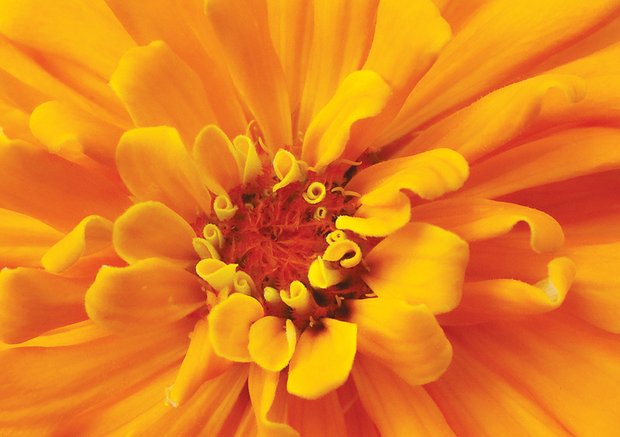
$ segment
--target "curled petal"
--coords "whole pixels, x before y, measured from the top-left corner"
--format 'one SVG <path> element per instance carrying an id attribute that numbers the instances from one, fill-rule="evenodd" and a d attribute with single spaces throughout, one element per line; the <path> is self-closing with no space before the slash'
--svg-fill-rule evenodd
<path id="1" fill-rule="evenodd" d="M 233 285 L 237 264 L 226 264 L 225 262 L 212 258 L 208 258 L 200 261 L 196 266 L 196 273 L 216 290 L 220 291 L 227 287 L 231 288 Z"/>
<path id="2" fill-rule="evenodd" d="M 251 139 L 251 138 L 245 135 L 239 135 L 233 140 L 233 144 L 239 155 L 241 164 L 242 174 L 242 183 L 245 184 L 254 180 L 262 171 L 262 163 L 258 155 L 255 144 Z"/>
<path id="3" fill-rule="evenodd" d="M 308 270 L 308 279 L 312 287 L 326 289 L 341 282 L 345 277 L 341 269 L 334 269 L 329 267 L 323 258 L 320 256 L 312 262 Z"/>
<path id="4" fill-rule="evenodd" d="M 219 195 L 214 199 L 213 209 L 217 217 L 221 221 L 225 221 L 231 219 L 235 215 L 238 210 L 237 206 L 232 204 L 230 198 L 226 195 Z"/>
<path id="5" fill-rule="evenodd" d="M 329 245 L 325 251 L 323 257 L 327 261 L 339 261 L 340 265 L 345 268 L 350 268 L 354 267 L 360 263 L 362 259 L 362 253 L 358 244 L 350 240 L 342 240 Z"/>
<path id="6" fill-rule="evenodd" d="M 297 161 L 297 160 L 293 154 L 280 148 L 273 158 L 273 165 L 275 174 L 280 181 L 273 186 L 273 190 L 274 192 L 294 182 L 304 181 L 306 174 L 306 169 L 302 162 Z"/>
<path id="7" fill-rule="evenodd" d="M 311 312 L 316 305 L 312 296 L 305 285 L 301 282 L 296 280 L 290 284 L 289 290 L 281 290 L 280 293 L 281 298 L 284 303 L 295 310 L 299 315 L 305 315 Z"/>

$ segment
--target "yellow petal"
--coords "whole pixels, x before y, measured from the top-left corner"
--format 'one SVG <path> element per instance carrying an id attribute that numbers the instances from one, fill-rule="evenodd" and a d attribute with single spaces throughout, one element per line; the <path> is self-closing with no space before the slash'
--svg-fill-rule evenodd
<path id="1" fill-rule="evenodd" d="M 102 0 L 84 1 L 59 0 L 53 4 L 38 0 L 6 0 L 0 4 L 0 33 L 16 42 L 44 53 L 63 58 L 84 66 L 104 79 L 109 77 L 122 53 L 135 44 Z"/>
<path id="2" fill-rule="evenodd" d="M 617 146 L 620 136 L 620 129 L 597 127 L 585 127 L 560 131 L 511 149 L 486 160 L 472 167 L 472 176 L 465 187 L 456 194 L 460 196 L 493 198 L 528 188 L 612 169 L 620 168 L 620 150 Z M 556 164 L 562 161 L 562 165 Z"/>
<path id="3" fill-rule="evenodd" d="M 448 312 L 457 306 L 461 297 L 461 290 L 468 258 L 468 244 L 452 233 L 431 225 L 419 223 L 412 223 L 386 238 L 374 247 L 365 258 L 370 272 L 363 276 L 364 280 L 377 295 L 392 298 L 400 298 L 413 305 L 424 303 L 434 314 Z"/>
<path id="4" fill-rule="evenodd" d="M 250 397 L 256 418 L 258 422 L 259 435 L 283 437 L 290 437 L 299 436 L 299 433 L 286 424 L 284 414 L 279 414 L 279 411 L 273 408 L 278 399 L 276 398 L 283 396 L 278 391 L 280 376 L 280 372 L 272 372 L 255 365 L 251 365 L 248 380 L 248 388 Z"/>
<path id="5" fill-rule="evenodd" d="M 334 95 L 312 120 L 303 139 L 302 159 L 312 167 L 320 171 L 342 155 L 348 142 L 353 126 L 358 122 L 378 115 L 384 108 L 392 92 L 390 86 L 383 80 L 379 74 L 369 70 L 353 72 L 343 80 Z"/>
<path id="6" fill-rule="evenodd" d="M 53 245 L 63 237 L 62 233 L 44 223 L 32 217 L 9 210 L 0 208 L 0 268 L 5 267 L 15 267 L 19 266 L 32 267 L 39 267 L 41 256 Z"/>
<path id="7" fill-rule="evenodd" d="M 618 12 L 618 6 L 614 0 L 597 0 L 584 9 L 581 0 L 546 0 L 542 1 L 528 0 L 511 4 L 510 13 L 506 13 L 506 5 L 502 2 L 485 2 L 464 25 L 444 48 L 438 59 L 408 98 L 401 112 L 388 129 L 382 140 L 384 144 L 405 134 L 434 118 L 471 102 L 489 91 L 504 84 L 512 78 L 526 74 L 531 65 L 569 43 L 582 37 L 609 20 Z"/>
<path id="8" fill-rule="evenodd" d="M 213 308 L 209 315 L 210 337 L 213 348 L 216 354 L 231 361 L 244 362 L 252 361 L 248 348 L 250 328 L 253 323 L 263 317 L 264 313 L 263 307 L 255 298 L 239 293 L 234 293 L 224 301 Z"/>
<path id="9" fill-rule="evenodd" d="M 291 118 L 285 79 L 272 44 L 266 19 L 267 12 L 265 2 L 248 0 L 233 2 L 226 0 L 207 0 L 205 7 L 209 21 L 224 49 L 223 55 L 236 86 L 253 114 L 265 137 L 267 149 L 274 151 L 283 146 L 292 144 Z"/>
<path id="10" fill-rule="evenodd" d="M 438 149 L 405 158 L 400 158 L 379 163 L 361 171 L 353 178 L 347 188 L 362 194 L 359 201 L 362 206 L 356 214 L 360 219 L 384 218 L 390 221 L 373 232 L 371 225 L 364 220 L 355 220 L 342 216 L 337 219 L 336 226 L 340 229 L 350 229 L 363 235 L 383 236 L 401 227 L 409 221 L 408 200 L 401 190 L 408 190 L 424 199 L 434 199 L 448 192 L 459 189 L 468 177 L 469 171 L 467 163 L 461 155 L 449 149 Z"/>
<path id="11" fill-rule="evenodd" d="M 397 156 L 405 156 L 436 148 L 449 147 L 461 153 L 470 163 L 508 143 L 511 139 L 526 131 L 540 115 L 545 105 L 559 98 L 564 102 L 574 103 L 584 98 L 586 89 L 585 81 L 577 76 L 567 75 L 542 75 L 512 84 L 486 95 L 469 106 L 453 114 L 425 130 L 411 142 L 395 151 Z"/>
<path id="12" fill-rule="evenodd" d="M 325 318 L 320 320 L 320 325 L 313 328 L 306 328 L 298 341 L 295 353 L 290 363 L 287 387 L 289 393 L 307 399 L 316 399 L 341 386 L 349 376 L 356 352 L 357 326 L 353 324 L 329 318 Z"/>
<path id="13" fill-rule="evenodd" d="M 452 430 L 443 417 L 441 412 L 433 400 L 422 387 L 410 386 L 391 372 L 383 367 L 374 360 L 366 357 L 358 357 L 351 373 L 363 405 L 377 426 L 381 435 L 387 437 L 398 437 L 406 435 L 453 436 Z"/>
<path id="14" fill-rule="evenodd" d="M 178 373 L 169 395 L 168 400 L 172 406 L 176 407 L 190 398 L 203 383 L 224 373 L 232 363 L 216 355 L 213 350 L 209 337 L 209 327 L 207 319 L 201 319 L 196 324 L 192 333 L 189 347 Z"/>
<path id="15" fill-rule="evenodd" d="M 449 365 L 452 357 L 452 348 L 436 319 L 425 305 L 410 305 L 400 300 L 379 297 L 379 298 L 351 301 L 351 314 L 348 320 L 358 325 L 358 353 L 372 357 L 411 385 L 425 384 L 439 378 Z"/>
<path id="16" fill-rule="evenodd" d="M 119 128 L 97 118 L 79 108 L 56 101 L 50 101 L 37 106 L 30 117 L 30 127 L 34 136 L 52 152 L 62 154 L 64 150 L 73 153 L 81 152 L 94 159 L 107 164 L 113 164 L 115 155 L 115 147 L 121 134 Z"/>
<path id="17" fill-rule="evenodd" d="M 224 132 L 217 125 L 209 125 L 202 129 L 196 138 L 194 143 L 192 152 L 202 179 L 212 192 L 219 195 L 224 195 L 231 189 L 241 184 L 242 180 L 240 157 L 239 154 Z"/>
<path id="18" fill-rule="evenodd" d="M 147 46 L 134 48 L 124 55 L 110 80 L 110 85 L 127 109 L 136 127 L 143 127 L 164 125 L 176 128 L 182 136 L 186 144 L 191 144 L 195 136 L 204 125 L 215 120 L 203 85 L 199 78 L 164 42 L 156 41 Z"/>
<path id="19" fill-rule="evenodd" d="M 156 257 L 187 264 L 196 261 L 197 256 L 193 248 L 192 241 L 196 234 L 189 224 L 181 217 L 162 203 L 150 201 L 136 204 L 131 207 L 115 221 L 113 237 L 114 247 L 121 258 L 129 263 L 133 263 L 146 258 Z"/>
<path id="20" fill-rule="evenodd" d="M 80 258 L 97 252 L 111 245 L 112 241 L 112 222 L 100 216 L 92 215 L 85 218 L 70 232 L 66 235 L 46 252 L 41 259 L 42 266 L 48 271 L 55 273 L 62 272 L 77 262 Z"/>
<path id="21" fill-rule="evenodd" d="M 368 51 L 373 34 L 370 30 L 373 26 L 378 2 L 376 0 L 345 3 L 326 0 L 319 0 L 311 3 L 308 13 L 308 32 L 305 36 L 310 46 L 304 78 L 302 98 L 300 104 L 297 130 L 302 132 L 307 130 L 308 126 L 316 115 L 332 97 L 346 76 L 360 68 Z"/>
<path id="22" fill-rule="evenodd" d="M 20 142 L 12 142 L 0 148 L 0 162 L 2 162 L 2 184 L 0 184 L 0 203 L 5 208 L 37 218 L 61 231 L 69 231 L 83 218 L 92 214 L 100 215 L 108 219 L 113 219 L 129 206 L 129 200 L 120 185 L 89 171 L 84 167 L 48 153 L 39 148 Z"/>
<path id="23" fill-rule="evenodd" d="M 206 296 L 202 290 L 199 280 L 192 274 L 175 265 L 156 258 L 139 261 L 130 266 L 120 268 L 103 266 L 86 294 L 85 303 L 89 317 L 102 326 L 119 331 L 147 331 L 153 327 L 172 323 L 183 318 L 205 304 Z"/>
<path id="24" fill-rule="evenodd" d="M 277 372 L 285 368 L 288 364 L 295 350 L 297 339 L 297 332 L 295 326 L 289 318 L 285 320 L 272 316 L 266 316 L 253 323 L 250 329 L 249 336 L 249 345 L 248 347 L 250 356 L 254 362 L 266 370 L 270 371 Z"/>
<path id="25" fill-rule="evenodd" d="M 483 199 L 457 199 L 439 201 L 420 206 L 415 209 L 415 217 L 416 221 L 428 222 L 453 232 L 468 242 L 491 239 L 507 233 L 521 222 L 525 222 L 531 228 L 530 244 L 533 250 L 538 253 L 550 252 L 561 248 L 564 243 L 564 234 L 560 225 L 554 218 L 541 211 L 512 203 L 494 201 Z"/>
<path id="26" fill-rule="evenodd" d="M 4 269 L 0 271 L 0 340 L 10 343 L 22 342 L 51 329 L 82 320 L 87 317 L 83 307 L 83 298 L 89 284 L 83 280 L 66 278 L 39 270 L 24 268 Z"/>
<path id="27" fill-rule="evenodd" d="M 568 257 L 554 258 L 548 265 L 548 277 L 532 285 L 515 279 L 494 279 L 482 281 L 466 281 L 463 287 L 463 296 L 458 308 L 440 318 L 441 324 L 464 324 L 485 322 L 489 320 L 543 313 L 554 310 L 562 305 L 575 276 L 575 264 Z"/>
<path id="28" fill-rule="evenodd" d="M 174 210 L 190 223 L 202 212 L 208 213 L 211 209 L 211 197 L 206 188 L 200 182 L 196 168 L 177 131 L 169 127 L 134 128 L 123 135 L 118 145 L 116 159 L 119 172 L 126 185 L 139 201 L 154 200 L 160 201 Z"/>

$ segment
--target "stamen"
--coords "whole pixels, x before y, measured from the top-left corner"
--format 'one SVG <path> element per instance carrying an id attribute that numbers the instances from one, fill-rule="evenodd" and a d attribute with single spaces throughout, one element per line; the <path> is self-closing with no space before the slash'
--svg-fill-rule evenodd
<path id="1" fill-rule="evenodd" d="M 224 239 L 221 231 L 217 225 L 213 224 L 207 224 L 203 229 L 203 235 L 206 241 L 207 241 L 216 248 L 221 249 L 223 245 Z"/>
<path id="2" fill-rule="evenodd" d="M 231 219 L 237 213 L 238 207 L 233 205 L 230 199 L 226 196 L 218 195 L 214 201 L 214 211 L 217 217 L 221 221 L 225 221 Z"/>
<path id="3" fill-rule="evenodd" d="M 192 241 L 193 247 L 194 249 L 201 259 L 207 259 L 211 258 L 213 259 L 220 260 L 221 259 L 218 251 L 208 240 L 201 238 L 196 237 Z"/>
<path id="4" fill-rule="evenodd" d="M 343 195 L 344 196 L 353 197 L 357 197 L 357 198 L 361 197 L 361 194 L 357 192 L 349 190 L 345 190 L 343 187 L 337 186 L 339 187 L 335 187 L 330 190 L 333 193 L 339 193 Z"/>
<path id="5" fill-rule="evenodd" d="M 319 256 L 318 258 L 311 263 L 308 272 L 308 279 L 312 287 L 324 289 L 328 288 L 341 282 L 344 278 L 343 273 L 338 269 L 333 269 L 329 267 L 323 258 Z"/>
<path id="6" fill-rule="evenodd" d="M 315 211 L 313 218 L 316 220 L 322 220 L 326 218 L 327 214 L 327 209 L 324 207 L 318 207 Z"/>
<path id="7" fill-rule="evenodd" d="M 280 148 L 273 158 L 273 166 L 276 177 L 281 181 L 273 185 L 273 192 L 274 192 L 294 182 L 300 182 L 306 179 L 307 165 L 302 161 L 298 161 L 293 154 Z"/>
<path id="8" fill-rule="evenodd" d="M 312 296 L 306 287 L 302 282 L 295 280 L 290 285 L 289 290 L 280 290 L 280 296 L 283 302 L 294 310 L 300 315 L 306 315 L 312 312 L 316 305 Z"/>
<path id="9" fill-rule="evenodd" d="M 325 199 L 326 193 L 326 189 L 325 185 L 319 182 L 314 182 L 309 185 L 306 191 L 302 195 L 303 199 L 310 204 L 316 204 L 320 202 Z"/>
<path id="10" fill-rule="evenodd" d="M 341 240 L 329 245 L 323 256 L 326 261 L 340 261 L 340 265 L 345 268 L 351 268 L 357 266 L 362 260 L 362 253 L 358 244 L 350 240 Z"/>

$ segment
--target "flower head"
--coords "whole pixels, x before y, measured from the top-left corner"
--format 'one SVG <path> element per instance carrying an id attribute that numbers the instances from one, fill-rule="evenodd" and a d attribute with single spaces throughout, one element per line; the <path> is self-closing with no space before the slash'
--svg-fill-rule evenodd
<path id="1" fill-rule="evenodd" d="M 617 427 L 618 352 L 614 267 L 618 251 L 614 184 L 618 181 L 618 1 L 600 0 L 584 8 L 580 2 L 416 1 L 304 2 L 227 0 L 165 1 L 6 0 L 0 4 L 0 168 L 1 261 L 0 284 L 0 382 L 10 396 L 0 403 L 0 431 L 8 433 L 69 434 L 292 435 L 596 434 L 611 435 Z M 566 387 L 585 379 L 581 390 Z"/>

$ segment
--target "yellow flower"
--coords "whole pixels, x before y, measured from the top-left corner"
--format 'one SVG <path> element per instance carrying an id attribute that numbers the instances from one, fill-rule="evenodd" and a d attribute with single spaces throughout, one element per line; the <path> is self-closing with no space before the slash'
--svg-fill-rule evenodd
<path id="1" fill-rule="evenodd" d="M 214 0 L 54 0 L 3 0 L 0 4 L 0 286 L 0 435 L 335 435 L 614 435 L 620 427 L 619 266 L 620 96 L 620 6 L 619 0 L 525 0 L 366 0 L 362 1 Z"/>

